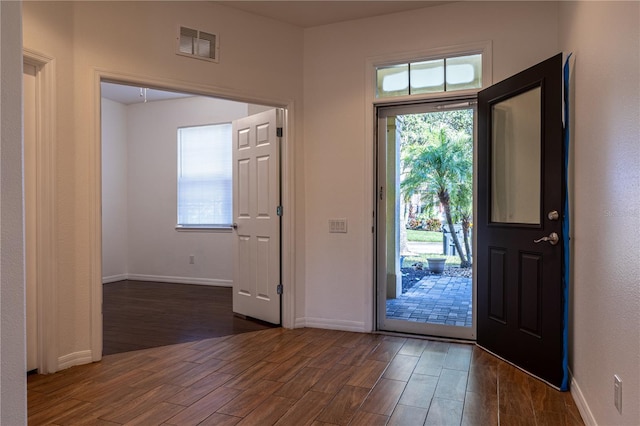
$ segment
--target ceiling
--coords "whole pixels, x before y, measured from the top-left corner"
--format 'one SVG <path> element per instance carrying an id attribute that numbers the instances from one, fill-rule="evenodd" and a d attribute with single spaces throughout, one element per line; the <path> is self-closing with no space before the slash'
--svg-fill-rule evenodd
<path id="1" fill-rule="evenodd" d="M 348 1 L 337 1 L 327 0 L 323 1 L 309 0 L 273 1 L 269 0 L 257 1 L 232 0 L 230 1 L 215 1 L 216 3 L 301 27 L 306 28 L 346 21 L 371 17 L 440 5 L 451 1 L 430 1 L 422 0 L 406 1 L 370 0 Z"/>
<path id="2" fill-rule="evenodd" d="M 182 98 L 194 96 L 194 95 L 182 93 L 150 89 L 146 89 L 146 97 L 145 94 L 145 89 L 141 87 L 105 82 L 101 82 L 101 96 L 104 98 L 127 105 L 138 103 L 149 102 L 162 100 Z"/>

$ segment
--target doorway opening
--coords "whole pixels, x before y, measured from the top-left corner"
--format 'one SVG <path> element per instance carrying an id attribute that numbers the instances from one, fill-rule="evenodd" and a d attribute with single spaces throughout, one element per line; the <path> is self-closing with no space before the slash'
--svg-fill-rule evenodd
<path id="1" fill-rule="evenodd" d="M 234 240 L 236 236 L 230 215 L 227 223 L 192 225 L 178 219 L 178 204 L 201 203 L 198 195 L 189 200 L 181 198 L 178 182 L 179 130 L 228 123 L 272 109 L 276 107 L 128 84 L 110 80 L 101 82 L 102 240 L 102 295 L 103 301 L 102 354 L 108 354 L 257 330 L 273 326 L 267 323 L 234 315 L 232 309 L 235 255 Z M 212 171 L 215 186 L 231 188 L 231 158 L 229 154 L 228 169 Z M 198 187 L 206 184 L 200 177 L 188 176 Z M 194 173 L 199 175 L 202 170 L 196 154 Z M 226 209 L 231 212 L 231 198 L 226 198 Z M 227 132 L 229 139 L 227 154 L 231 151 L 231 132 Z M 221 200 L 217 198 L 211 209 L 220 207 Z"/>
<path id="2" fill-rule="evenodd" d="M 398 106 L 382 106 L 377 108 L 377 178 L 378 186 L 377 277 L 377 307 L 378 329 L 382 330 L 461 339 L 475 339 L 475 284 L 473 270 L 474 167 L 475 99 L 468 98 Z"/>

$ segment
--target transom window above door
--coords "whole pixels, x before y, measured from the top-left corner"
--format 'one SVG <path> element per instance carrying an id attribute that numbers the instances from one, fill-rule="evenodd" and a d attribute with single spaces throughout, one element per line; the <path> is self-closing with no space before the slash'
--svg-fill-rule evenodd
<path id="1" fill-rule="evenodd" d="M 443 57 L 433 59 L 400 63 L 376 67 L 377 92 L 375 97 L 380 98 L 448 92 L 482 88 L 482 53 L 470 55 Z"/>

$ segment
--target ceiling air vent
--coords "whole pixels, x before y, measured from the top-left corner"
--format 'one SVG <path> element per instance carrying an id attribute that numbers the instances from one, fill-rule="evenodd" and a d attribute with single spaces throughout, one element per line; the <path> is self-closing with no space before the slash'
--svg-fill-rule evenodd
<path id="1" fill-rule="evenodd" d="M 219 39 L 217 34 L 197 30 L 185 27 L 180 27 L 178 39 L 178 49 L 177 54 L 210 61 L 217 63 L 219 54 Z"/>

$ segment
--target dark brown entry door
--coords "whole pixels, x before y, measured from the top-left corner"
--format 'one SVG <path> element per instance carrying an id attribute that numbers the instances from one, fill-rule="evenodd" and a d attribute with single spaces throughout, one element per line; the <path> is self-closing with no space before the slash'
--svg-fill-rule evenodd
<path id="1" fill-rule="evenodd" d="M 477 264 L 478 318 L 477 341 L 479 345 L 560 389 L 565 372 L 563 341 L 563 313 L 565 308 L 562 288 L 563 254 L 562 222 L 565 191 L 562 128 L 562 53 L 480 92 L 478 98 L 478 198 L 477 227 L 478 243 Z"/>

